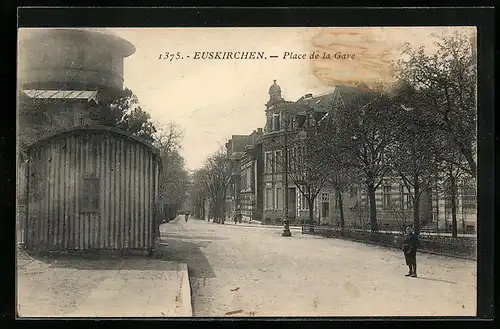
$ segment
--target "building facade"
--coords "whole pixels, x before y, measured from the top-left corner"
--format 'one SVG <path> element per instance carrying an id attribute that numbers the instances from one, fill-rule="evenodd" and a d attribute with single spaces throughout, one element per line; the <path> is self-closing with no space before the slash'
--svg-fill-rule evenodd
<path id="1" fill-rule="evenodd" d="M 240 218 L 242 215 L 242 202 L 247 202 L 248 196 L 246 181 L 242 181 L 242 160 L 245 160 L 245 166 L 249 154 L 245 155 L 248 147 L 252 147 L 256 144 L 257 140 L 262 134 L 262 129 L 259 128 L 248 135 L 233 135 L 225 145 L 229 164 L 228 168 L 231 175 L 226 194 L 226 218 Z M 245 184 L 244 195 L 245 193 L 245 200 L 243 201 L 241 197 L 242 184 Z M 246 166 L 244 174 L 246 175 L 246 170 L 248 166 Z M 254 157 L 251 154 L 250 157 Z"/>
<path id="2" fill-rule="evenodd" d="M 266 124 L 262 135 L 254 141 L 250 141 L 238 158 L 239 167 L 235 171 L 240 179 L 239 197 L 241 213 L 245 218 L 258 220 L 266 224 L 282 224 L 285 217 L 285 193 L 288 193 L 288 218 L 291 224 L 299 224 L 309 221 L 309 205 L 299 186 L 295 184 L 290 166 L 291 159 L 295 158 L 294 141 L 300 140 L 300 133 L 321 124 L 329 116 L 334 116 L 336 111 L 342 107 L 348 109 L 355 106 L 362 106 L 370 101 L 375 93 L 365 87 L 336 86 L 331 93 L 315 96 L 307 94 L 295 101 L 287 101 L 282 97 L 280 88 L 275 80 L 269 89 L 269 100 L 265 105 Z M 334 188 L 324 185 L 314 200 L 313 211 L 314 223 L 324 225 L 340 225 L 340 204 L 342 203 L 345 225 L 354 228 L 369 228 L 369 202 L 365 186 L 354 184 L 339 194 Z M 399 177 L 385 177 L 375 193 L 375 197 L 379 230 L 397 230 L 413 223 L 413 209 L 411 193 Z M 451 230 L 451 198 L 448 193 L 442 191 L 443 184 L 437 184 L 421 194 L 420 200 L 420 223 L 423 228 L 438 228 L 442 231 Z M 465 179 L 459 185 L 456 198 L 459 231 L 470 232 L 476 230 L 476 190 L 473 179 Z M 284 191 L 285 187 L 284 175 L 288 171 L 288 191 Z M 289 170 L 284 171 L 285 156 L 288 160 Z"/>
<path id="3" fill-rule="evenodd" d="M 262 153 L 262 144 L 260 140 L 260 136 L 262 135 L 262 130 L 258 129 L 259 135 L 252 144 L 246 146 L 241 161 L 241 180 L 240 187 L 241 213 L 243 221 L 247 222 L 256 221 L 262 222 L 263 197 L 262 199 L 262 172 L 263 168 Z"/>

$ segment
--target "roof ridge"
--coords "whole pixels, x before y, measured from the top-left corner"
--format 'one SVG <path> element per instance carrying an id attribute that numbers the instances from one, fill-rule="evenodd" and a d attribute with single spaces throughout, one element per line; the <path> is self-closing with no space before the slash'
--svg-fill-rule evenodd
<path id="1" fill-rule="evenodd" d="M 107 126 L 101 125 L 92 125 L 90 126 L 79 126 L 58 130 L 54 132 L 48 134 L 44 136 L 28 146 L 28 152 L 32 148 L 59 136 L 76 132 L 81 131 L 105 131 L 120 135 L 126 138 L 128 138 L 140 143 L 150 149 L 154 154 L 159 154 L 159 149 L 155 146 L 149 142 L 124 130 L 114 127 Z"/>

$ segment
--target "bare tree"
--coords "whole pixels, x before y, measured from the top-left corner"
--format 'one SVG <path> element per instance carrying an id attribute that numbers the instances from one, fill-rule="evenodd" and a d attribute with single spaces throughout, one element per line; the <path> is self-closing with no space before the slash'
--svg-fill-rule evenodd
<path id="1" fill-rule="evenodd" d="M 314 216 L 314 203 L 319 193 L 325 185 L 328 166 L 323 157 L 325 144 L 323 139 L 324 135 L 320 131 L 320 125 L 315 122 L 304 126 L 299 129 L 286 131 L 274 140 L 277 149 L 282 151 L 275 159 L 276 163 L 281 167 L 278 171 L 288 175 L 288 179 L 297 187 L 301 194 L 306 200 L 308 205 L 310 229 L 313 230 Z"/>
<path id="2" fill-rule="evenodd" d="M 475 39 L 471 36 L 458 33 L 450 37 L 445 37 L 436 43 L 437 52 L 433 54 L 426 53 L 424 46 L 416 51 L 407 44 L 403 54 L 406 59 L 400 61 L 399 65 L 401 72 L 401 77 L 409 83 L 420 95 L 419 100 L 420 104 L 433 114 L 432 119 L 426 123 L 443 132 L 465 159 L 465 167 L 463 162 L 450 158 L 446 160 L 449 162 L 453 161 L 456 166 L 460 167 L 474 177 L 476 176 L 476 117 L 477 113 L 476 98 L 476 70 Z"/>
<path id="3" fill-rule="evenodd" d="M 312 226 L 314 220 L 314 203 L 319 193 L 325 186 L 327 176 L 328 164 L 325 160 L 323 155 L 324 144 L 322 138 L 324 135 L 320 133 L 320 128 L 316 126 L 306 128 L 299 133 L 293 141 L 293 145 L 289 149 L 289 172 L 291 180 L 297 187 L 301 193 L 306 199 L 308 203 L 309 217 L 309 221 Z"/>
<path id="4" fill-rule="evenodd" d="M 431 150 L 437 136 L 434 129 L 428 125 L 422 123 L 425 118 L 425 112 L 418 106 L 411 108 L 403 105 L 408 98 L 402 94 L 393 99 L 394 113 L 395 115 L 393 119 L 397 124 L 395 131 L 394 143 L 389 146 L 386 159 L 392 164 L 393 170 L 401 179 L 408 192 L 410 198 L 413 215 L 413 224 L 416 235 L 420 233 L 420 212 L 421 196 L 431 188 L 434 181 L 434 176 L 438 163 L 435 155 Z M 418 101 L 412 101 L 413 104 L 418 104 Z"/>
<path id="5" fill-rule="evenodd" d="M 337 138 L 340 136 L 337 134 L 338 128 L 338 124 L 330 119 L 322 131 L 323 137 L 322 139 L 325 146 L 322 150 L 323 161 L 328 164 L 326 172 L 326 184 L 332 187 L 335 191 L 340 214 L 340 226 L 343 231 L 345 225 L 345 221 L 343 201 L 343 194 L 347 189 L 348 187 L 361 181 L 362 173 L 357 166 L 353 166 L 354 159 L 353 158 L 355 155 L 352 150 L 344 147 L 342 138 Z"/>
<path id="6" fill-rule="evenodd" d="M 196 170 L 191 176 L 190 194 L 191 202 L 194 208 L 194 213 L 196 217 L 201 219 L 205 219 L 206 214 L 205 213 L 205 202 L 208 196 L 207 194 L 206 187 L 203 181 L 203 172 L 200 170 Z"/>
<path id="7" fill-rule="evenodd" d="M 181 143 L 183 138 L 183 133 L 179 126 L 174 122 L 172 121 L 165 125 L 156 124 L 157 127 L 156 132 L 154 135 L 154 145 L 159 149 L 161 153 L 167 155 L 177 150 L 181 147 Z"/>
<path id="8" fill-rule="evenodd" d="M 340 145 L 348 152 L 352 152 L 353 156 L 349 161 L 351 161 L 350 166 L 358 169 L 363 173 L 364 183 L 366 187 L 370 206 L 370 224 L 372 232 L 378 230 L 376 203 L 375 200 L 375 193 L 385 177 L 390 174 L 391 168 L 389 161 L 387 161 L 386 156 L 389 147 L 394 142 L 395 126 L 393 119 L 393 111 L 392 100 L 385 94 L 381 92 L 371 92 L 371 99 L 367 102 L 362 99 L 353 101 L 349 107 L 342 107 L 337 110 L 335 120 L 338 126 L 337 137 L 341 141 Z"/>
<path id="9" fill-rule="evenodd" d="M 171 121 L 165 126 L 158 125 L 159 127 L 154 135 L 154 143 L 159 149 L 162 162 L 162 169 L 159 184 L 160 199 L 163 200 L 166 207 L 166 215 L 170 220 L 178 210 L 183 206 L 189 187 L 189 176 L 185 167 L 184 159 L 179 152 L 181 145 L 183 134 L 178 125 Z"/>
<path id="10" fill-rule="evenodd" d="M 472 177 L 470 171 L 463 165 L 466 161 L 465 157 L 455 144 L 448 136 L 445 132 L 441 132 L 440 137 L 436 138 L 434 143 L 432 146 L 435 157 L 441 162 L 439 163 L 443 178 L 443 186 L 445 201 L 451 209 L 452 215 L 452 237 L 457 237 L 458 235 L 457 219 L 458 187 L 460 179 L 466 176 Z"/>
<path id="11" fill-rule="evenodd" d="M 224 223 L 225 215 L 225 209 L 226 193 L 231 177 L 231 173 L 229 169 L 229 162 L 223 148 L 220 148 L 217 152 L 207 158 L 203 168 L 200 170 L 200 174 L 203 178 L 203 183 L 211 201 L 211 206 L 215 223 Z"/>

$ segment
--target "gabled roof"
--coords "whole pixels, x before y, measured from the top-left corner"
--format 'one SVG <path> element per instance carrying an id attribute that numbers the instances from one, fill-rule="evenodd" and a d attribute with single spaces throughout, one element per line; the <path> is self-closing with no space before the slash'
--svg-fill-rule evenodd
<path id="1" fill-rule="evenodd" d="M 365 105 L 369 102 L 376 96 L 376 92 L 367 88 L 362 87 L 346 86 L 336 86 L 336 94 L 333 100 L 333 105 L 337 106 L 341 105 L 347 108 L 356 107 L 360 107 Z"/>
<path id="2" fill-rule="evenodd" d="M 334 91 L 329 93 L 316 96 L 306 97 L 302 97 L 294 103 L 300 108 L 306 108 L 311 109 L 317 111 L 324 112 L 328 111 L 331 107 L 332 102 L 335 95 L 335 88 Z"/>
<path id="3" fill-rule="evenodd" d="M 348 86 L 338 85 L 340 86 L 335 86 L 332 92 L 316 96 L 308 95 L 302 97 L 294 103 L 293 109 L 295 112 L 310 111 L 312 110 L 316 112 L 330 112 L 333 107 L 344 106 L 348 108 L 358 106 L 363 106 L 373 99 L 376 94 L 375 92 L 367 88 L 355 86 Z"/>

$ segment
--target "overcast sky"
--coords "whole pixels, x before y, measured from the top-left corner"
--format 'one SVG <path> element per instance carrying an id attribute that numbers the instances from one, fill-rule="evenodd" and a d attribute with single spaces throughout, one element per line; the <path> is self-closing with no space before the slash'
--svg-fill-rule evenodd
<path id="1" fill-rule="evenodd" d="M 361 80 L 371 83 L 376 81 L 387 82 L 391 80 L 390 61 L 398 58 L 402 42 L 409 42 L 416 47 L 424 45 L 430 48 L 435 40 L 431 35 L 451 32 L 451 28 L 251 28 L 211 29 L 135 28 L 133 29 L 110 29 L 136 46 L 136 52 L 124 61 L 124 82 L 137 96 L 142 107 L 151 114 L 153 120 L 162 124 L 174 121 L 185 131 L 181 152 L 185 159 L 188 169 L 195 169 L 202 166 L 204 159 L 234 134 L 248 134 L 265 124 L 265 103 L 269 100 L 268 90 L 274 78 L 281 87 L 283 96 L 286 100 L 295 100 L 307 93 L 319 94 L 331 91 L 336 84 L 348 84 Z M 192 60 L 196 51 L 248 51 L 265 52 L 265 56 L 278 55 L 280 59 L 254 60 Z M 323 52 L 333 54 L 339 52 L 355 54 L 355 58 L 346 60 L 321 60 Z M 181 53 L 183 60 L 158 59 L 160 52 Z M 307 59 L 281 59 L 285 52 L 307 55 Z M 319 52 L 320 60 L 310 60 L 308 56 L 315 51 Z"/>

